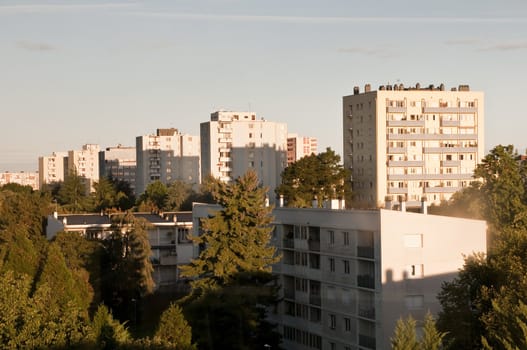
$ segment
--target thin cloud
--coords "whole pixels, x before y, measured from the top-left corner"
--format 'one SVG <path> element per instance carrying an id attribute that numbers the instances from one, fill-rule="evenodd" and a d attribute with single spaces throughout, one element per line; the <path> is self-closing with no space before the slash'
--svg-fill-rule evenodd
<path id="1" fill-rule="evenodd" d="M 473 46 L 477 45 L 481 43 L 481 40 L 475 39 L 456 39 L 452 40 L 448 40 L 444 43 L 447 45 L 452 46 Z"/>
<path id="2" fill-rule="evenodd" d="M 527 49 L 527 42 L 519 42 L 517 43 L 510 43 L 498 44 L 482 48 L 481 51 L 506 51 L 523 50 Z"/>
<path id="3" fill-rule="evenodd" d="M 53 51 L 57 48 L 53 46 L 46 43 L 33 42 L 27 41 L 18 41 L 16 44 L 17 47 L 25 50 L 34 51 L 41 51 L 39 52 L 46 51 Z"/>
<path id="4" fill-rule="evenodd" d="M 340 53 L 350 53 L 354 54 L 373 55 L 377 55 L 382 52 L 378 50 L 368 48 L 358 47 L 354 47 L 350 48 L 339 48 L 338 51 Z"/>
<path id="5" fill-rule="evenodd" d="M 212 21 L 265 22 L 300 23 L 393 23 L 474 23 L 478 22 L 483 23 L 496 23 L 527 22 L 527 18 L 505 17 L 387 17 L 361 17 L 327 16 L 320 17 L 306 16 L 257 15 L 241 15 L 217 14 L 163 12 L 139 11 L 127 13 L 131 15 L 161 18 L 187 20 Z"/>
<path id="6" fill-rule="evenodd" d="M 128 9 L 137 5 L 136 3 L 131 2 L 127 3 L 119 2 L 108 2 L 106 3 L 87 3 L 83 4 L 79 3 L 78 4 L 66 3 L 41 4 L 41 3 L 17 5 L 0 5 L 0 14 L 12 14 L 35 13 L 46 13 L 65 12 L 89 10 L 106 9 Z"/>

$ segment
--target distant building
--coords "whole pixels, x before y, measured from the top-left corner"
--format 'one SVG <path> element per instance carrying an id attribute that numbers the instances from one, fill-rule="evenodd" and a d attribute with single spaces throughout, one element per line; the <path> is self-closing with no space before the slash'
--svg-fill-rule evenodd
<path id="1" fill-rule="evenodd" d="M 114 147 L 108 147 L 103 151 L 99 151 L 99 163 L 100 177 L 105 177 L 129 183 L 131 188 L 135 193 L 136 169 L 136 147 L 127 147 L 120 145 Z"/>
<path id="2" fill-rule="evenodd" d="M 65 175 L 66 177 L 68 167 L 67 163 L 68 157 L 68 152 L 53 152 L 52 155 L 39 157 L 38 164 L 39 162 L 39 188 L 43 188 L 44 184 L 51 184 L 60 182 L 64 181 Z"/>
<path id="3" fill-rule="evenodd" d="M 484 92 L 470 91 L 468 85 L 461 85 L 446 92 L 443 83 L 439 87 L 429 86 L 422 89 L 418 83 L 415 87 L 406 88 L 401 84 L 382 86 L 376 91 L 372 91 L 368 83 L 362 93 L 355 86 L 353 95 L 343 97 L 343 154 L 344 166 L 352 172 L 351 182 L 356 206 L 363 207 L 381 207 L 386 196 L 396 197 L 403 196 L 410 206 L 418 206 L 422 197 L 427 197 L 428 201 L 435 203 L 448 199 L 457 191 L 469 185 L 476 165 L 484 155 Z"/>
<path id="4" fill-rule="evenodd" d="M 210 121 L 201 123 L 200 129 L 201 143 L 201 171 L 202 179 L 210 175 L 223 181 L 231 181 L 241 176 L 251 169 L 256 172 L 262 184 L 269 187 L 269 196 L 272 203 L 275 199 L 274 189 L 282 182 L 280 176 L 287 163 L 287 125 L 283 123 L 272 122 L 262 119 L 258 120 L 254 112 L 217 111 L 211 114 Z"/>
<path id="5" fill-rule="evenodd" d="M 73 173 L 82 178 L 85 182 L 87 193 L 94 192 L 94 185 L 99 179 L 99 156 L 100 146 L 96 144 L 84 144 L 81 150 L 72 150 L 68 151 L 67 165 L 68 174 Z"/>
<path id="6" fill-rule="evenodd" d="M 154 268 L 153 277 L 157 288 L 178 283 L 179 279 L 179 266 L 190 263 L 191 258 L 195 258 L 193 244 L 188 238 L 192 231 L 192 212 L 171 212 L 162 214 L 140 213 L 133 213 L 134 217 L 144 219 L 152 225 L 147 230 L 152 252 L 151 258 Z M 92 214 L 75 214 L 59 215 L 55 213 L 47 218 L 46 236 L 49 241 L 59 232 L 75 232 L 79 233 L 88 239 L 105 239 L 112 231 L 112 217 L 108 215 Z"/>
<path id="7" fill-rule="evenodd" d="M 136 180 L 136 194 L 139 195 L 143 193 L 148 185 L 157 180 L 167 184 L 177 180 L 192 184 L 200 184 L 200 142 L 199 137 L 181 133 L 176 129 L 172 128 L 170 129 L 157 129 L 156 135 L 150 135 L 138 136 L 136 139 L 136 157 L 137 161 Z"/>
<path id="8" fill-rule="evenodd" d="M 316 138 L 310 137 L 303 137 L 296 134 L 288 134 L 287 143 L 287 163 L 288 165 L 295 162 L 303 157 L 318 153 L 318 143 Z"/>
<path id="9" fill-rule="evenodd" d="M 39 174 L 35 172 L 5 172 L 0 174 L 0 186 L 2 186 L 11 183 L 15 183 L 24 186 L 31 186 L 35 190 L 39 190 Z"/>

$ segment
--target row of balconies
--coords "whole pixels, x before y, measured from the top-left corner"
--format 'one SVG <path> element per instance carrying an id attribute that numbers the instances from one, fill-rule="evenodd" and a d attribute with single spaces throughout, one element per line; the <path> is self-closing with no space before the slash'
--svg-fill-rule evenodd
<path id="1" fill-rule="evenodd" d="M 388 174 L 388 181 L 407 180 L 470 180 L 473 178 L 471 173 L 451 173 L 453 174 L 448 173 L 449 174 Z"/>
<path id="2" fill-rule="evenodd" d="M 423 147 L 423 153 L 474 153 L 478 151 L 477 146 L 461 147 L 457 146 L 455 147 Z M 402 154 L 407 153 L 408 147 L 388 147 L 388 154 Z"/>
<path id="3" fill-rule="evenodd" d="M 460 190 L 462 188 L 457 186 L 455 187 L 445 187 L 437 186 L 435 187 L 424 187 L 423 190 L 424 193 L 454 193 Z M 388 191 L 388 194 L 408 194 L 408 188 L 406 187 L 401 188 L 399 187 L 389 187 L 387 191 Z"/>
<path id="4" fill-rule="evenodd" d="M 421 167 L 425 166 L 425 161 L 420 160 L 408 161 L 406 160 L 396 161 L 390 160 L 392 161 L 388 161 L 388 166 L 391 167 Z M 461 165 L 461 161 L 459 160 L 441 160 L 439 164 L 443 167 L 456 167 Z"/>
<path id="5" fill-rule="evenodd" d="M 424 106 L 426 107 L 422 107 L 422 113 L 436 113 L 440 114 L 442 113 L 463 114 L 470 114 L 477 113 L 477 107 L 428 107 Z M 386 106 L 386 113 L 406 113 L 408 108 L 404 106 Z"/>
<path id="6" fill-rule="evenodd" d="M 390 140 L 477 140 L 478 136 L 477 134 L 438 134 L 418 133 L 413 134 L 387 134 L 387 139 Z"/>

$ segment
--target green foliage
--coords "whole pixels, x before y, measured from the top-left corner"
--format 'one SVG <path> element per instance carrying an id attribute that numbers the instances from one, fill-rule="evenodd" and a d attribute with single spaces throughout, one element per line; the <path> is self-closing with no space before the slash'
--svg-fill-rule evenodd
<path id="1" fill-rule="evenodd" d="M 86 179 L 78 175 L 75 170 L 68 174 L 60 185 L 58 192 L 57 201 L 64 207 L 62 208 L 68 212 L 78 213 L 85 211 L 91 211 L 93 207 L 89 195 L 89 189 L 87 186 Z"/>
<path id="2" fill-rule="evenodd" d="M 219 182 L 211 186 L 213 195 L 222 208 L 210 217 L 202 220 L 203 235 L 194 238 L 195 243 L 206 248 L 200 254 L 198 258 L 193 260 L 189 265 L 181 267 L 181 274 L 185 277 L 193 278 L 192 287 L 195 292 L 228 284 L 232 278 L 241 272 L 252 271 L 270 271 L 271 265 L 279 260 L 276 254 L 276 248 L 270 245 L 272 226 L 271 208 L 265 206 L 266 189 L 258 187 L 258 177 L 254 172 L 250 171 L 231 184 Z"/>
<path id="3" fill-rule="evenodd" d="M 192 185 L 181 181 L 174 181 L 168 185 L 167 190 L 167 196 L 164 208 L 164 210 L 172 211 L 176 211 L 183 210 L 183 206 L 188 199 L 188 198 L 192 197 L 194 193 L 192 189 Z"/>
<path id="4" fill-rule="evenodd" d="M 147 186 L 145 192 L 141 195 L 139 199 L 139 203 L 140 211 L 157 211 L 164 210 L 168 196 L 168 189 L 165 184 L 158 180 L 151 183 Z"/>
<path id="5" fill-rule="evenodd" d="M 317 198 L 319 207 L 323 206 L 323 200 L 328 199 L 350 199 L 351 191 L 349 181 L 349 173 L 340 163 L 340 156 L 328 147 L 326 151 L 317 155 L 313 154 L 302 158 L 287 167 L 282 173 L 282 184 L 276 188 L 275 192 L 278 196 L 283 195 L 288 207 L 311 207 L 313 198 Z"/>
<path id="6" fill-rule="evenodd" d="M 90 337 L 95 343 L 98 349 L 115 349 L 124 344 L 128 343 L 130 340 L 130 335 L 124 324 L 122 324 L 113 318 L 106 306 L 100 305 L 92 320 Z"/>
<path id="7" fill-rule="evenodd" d="M 499 145 L 494 148 L 485 157 L 475 170 L 475 177 L 482 179 L 481 191 L 484 199 L 484 215 L 488 222 L 496 228 L 500 228 L 506 226 L 512 226 L 516 223 L 519 214 L 523 213 L 526 207 L 523 201 L 525 193 L 524 190 L 525 185 L 522 176 L 522 170 L 517 160 L 517 156 L 512 145 L 505 146 Z"/>
<path id="8" fill-rule="evenodd" d="M 411 316 L 407 316 L 409 317 L 404 321 L 401 317 L 397 322 L 393 337 L 389 340 L 391 340 L 391 346 L 392 350 L 419 350 L 419 344 L 417 340 L 416 329 L 416 321 Z"/>
<path id="9" fill-rule="evenodd" d="M 96 211 L 100 211 L 116 207 L 117 205 L 117 193 L 112 183 L 109 179 L 105 178 L 100 178 L 99 181 L 94 184 L 94 189 L 96 190 L 92 193 L 94 204 L 94 208 Z"/>
<path id="10" fill-rule="evenodd" d="M 156 332 L 154 338 L 155 343 L 168 347 L 177 349 L 184 348 L 190 348 L 191 344 L 192 333 L 191 328 L 187 322 L 180 307 L 174 304 L 170 304 L 169 308 L 163 312 Z"/>
<path id="11" fill-rule="evenodd" d="M 433 317 L 429 311 L 425 316 L 424 322 L 423 333 L 422 339 L 420 341 L 420 345 L 419 350 L 438 350 L 442 348 L 442 344 L 443 340 L 446 335 L 446 333 L 438 331 L 436 327 L 436 323 Z"/>
<path id="12" fill-rule="evenodd" d="M 275 330 L 275 326 L 266 320 L 266 308 L 277 303 L 277 290 L 274 277 L 271 272 L 247 272 L 233 276 L 229 284 L 208 291 L 199 297 L 193 299 L 185 305 L 185 313 L 192 327 L 193 335 L 196 340 L 199 349 L 263 349 L 265 344 L 270 344 L 272 349 L 279 349 L 280 337 Z"/>

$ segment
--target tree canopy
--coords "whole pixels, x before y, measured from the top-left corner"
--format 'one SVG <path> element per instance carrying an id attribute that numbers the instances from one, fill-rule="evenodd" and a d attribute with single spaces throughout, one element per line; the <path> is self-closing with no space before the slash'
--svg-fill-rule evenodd
<path id="1" fill-rule="evenodd" d="M 325 152 L 320 153 L 317 155 L 313 154 L 302 158 L 286 167 L 282 173 L 282 184 L 275 189 L 277 196 L 283 195 L 286 206 L 291 207 L 311 207 L 314 199 L 318 199 L 318 206 L 322 207 L 324 200 L 331 199 L 344 199 L 349 200 L 351 197 L 351 189 L 349 181 L 349 172 L 340 163 L 340 156 L 328 147 Z"/>

